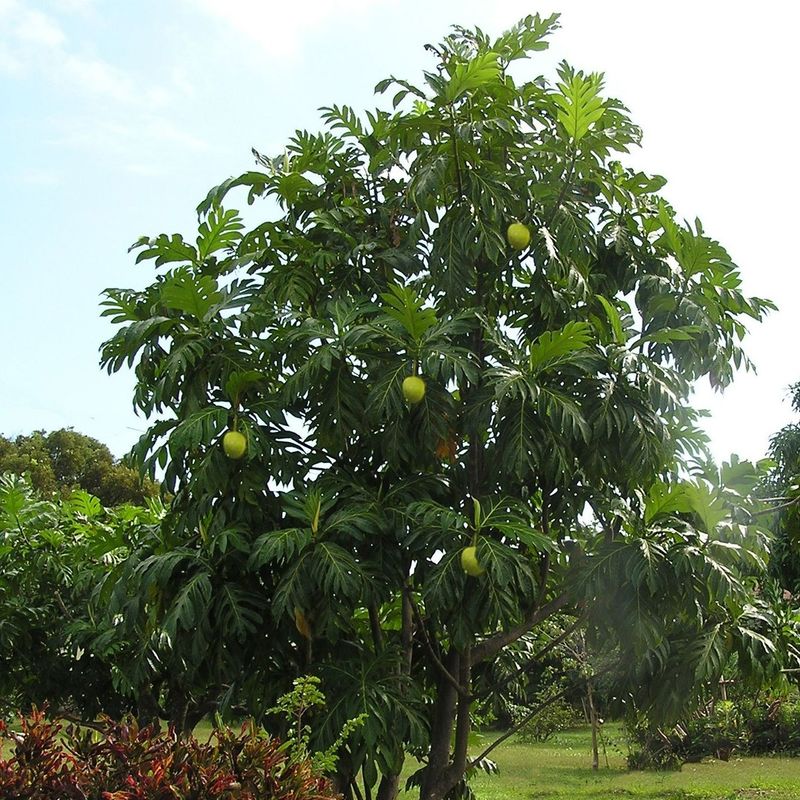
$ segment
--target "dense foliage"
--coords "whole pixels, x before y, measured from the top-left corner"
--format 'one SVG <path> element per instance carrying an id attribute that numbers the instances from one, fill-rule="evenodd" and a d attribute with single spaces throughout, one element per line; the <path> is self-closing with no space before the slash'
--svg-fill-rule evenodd
<path id="1" fill-rule="evenodd" d="M 157 485 L 148 479 L 142 480 L 136 470 L 115 459 L 107 446 L 92 438 L 69 429 L 60 429 L 49 433 L 38 431 L 12 439 L 0 436 L 0 473 L 26 474 L 37 491 L 44 495 L 68 497 L 77 488 L 96 496 L 104 506 L 115 506 L 127 503 L 143 505 L 147 499 L 158 495 Z"/>
<path id="2" fill-rule="evenodd" d="M 157 524 L 162 509 L 152 500 L 149 508 L 125 506 L 104 510 L 98 499 L 79 489 L 65 499 L 43 499 L 23 477 L 0 474 L 0 712 L 48 701 L 55 708 L 90 716 L 102 711 L 117 715 L 130 706 L 131 688 L 116 665 L 124 666 L 123 654 L 118 649 L 114 621 L 91 611 L 91 599 L 96 587 L 113 564 L 125 559 L 141 530 Z"/>
<path id="3" fill-rule="evenodd" d="M 792 422 L 777 432 L 770 439 L 770 456 L 776 463 L 765 484 L 765 495 L 771 495 L 776 513 L 775 521 L 776 535 L 772 547 L 771 572 L 785 589 L 795 595 L 800 596 L 800 429 L 798 423 Z M 800 414 L 800 383 L 790 386 L 790 397 L 793 410 Z"/>
<path id="4" fill-rule="evenodd" d="M 13 752 L 8 759 L 0 758 L 0 799 L 5 800 L 80 800 L 99 797 L 108 800 L 165 800 L 171 798 L 207 800 L 332 800 L 336 797 L 327 780 L 314 772 L 309 761 L 292 758 L 278 740 L 268 737 L 248 723 L 239 734 L 224 728 L 216 728 L 207 743 L 192 738 L 178 737 L 174 731 L 157 733 L 151 728 L 140 728 L 132 718 L 118 724 L 106 719 L 96 732 L 47 720 L 42 712 L 34 710 L 30 718 L 21 720 L 21 733 L 14 734 L 0 721 L 0 740 L 6 739 Z"/>
<path id="5" fill-rule="evenodd" d="M 795 695 L 788 698 L 765 699 L 760 697 L 743 698 L 714 702 L 669 729 L 653 728 L 646 720 L 634 721 L 627 727 L 631 749 L 628 759 L 629 766 L 634 769 L 679 769 L 684 763 L 700 761 L 711 756 L 726 761 L 734 755 L 800 755 L 800 703 Z"/>
<path id="6" fill-rule="evenodd" d="M 674 715 L 735 653 L 754 680 L 775 669 L 769 610 L 755 603 L 751 575 L 763 569 L 766 542 L 751 491 L 761 476 L 756 466 L 736 463 L 677 481 L 690 459 L 704 459 L 704 440 L 688 402 L 692 381 L 704 377 L 723 387 L 746 359 L 740 347 L 747 320 L 759 320 L 772 304 L 742 294 L 737 267 L 699 222 L 682 223 L 659 193 L 666 181 L 628 168 L 621 159 L 641 138 L 620 101 L 602 95 L 602 77 L 561 64 L 554 80 L 524 73 L 523 60 L 544 49 L 558 19 L 530 16 L 498 38 L 460 28 L 430 51 L 436 60 L 420 85 L 392 77 L 378 84 L 378 93 L 393 91 L 392 107 L 359 114 L 345 105 L 325 108 L 323 133 L 298 131 L 278 157 L 257 156 L 259 167 L 214 188 L 200 205 L 198 234 L 143 237 L 131 248 L 161 272 L 144 290 L 108 289 L 104 313 L 120 327 L 101 352 L 109 372 L 132 365 L 136 378 L 134 405 L 153 422 L 134 450 L 144 474 L 161 468 L 173 502 L 166 518 L 106 580 L 100 606 L 124 619 L 123 635 L 142 642 L 137 680 L 172 684 L 184 719 L 210 705 L 265 709 L 295 673 L 314 672 L 331 701 L 317 734 L 324 745 L 357 713 L 368 717 L 340 754 L 338 784 L 346 794 L 377 785 L 380 800 L 395 796 L 405 752 L 420 756 L 424 769 L 413 778 L 425 800 L 466 791 L 465 777 L 480 763 L 466 753 L 482 667 L 557 613 L 587 625 L 593 643 L 611 642 L 650 706 Z M 237 211 L 221 204 L 239 187 L 268 202 L 266 219 L 247 231 Z"/>

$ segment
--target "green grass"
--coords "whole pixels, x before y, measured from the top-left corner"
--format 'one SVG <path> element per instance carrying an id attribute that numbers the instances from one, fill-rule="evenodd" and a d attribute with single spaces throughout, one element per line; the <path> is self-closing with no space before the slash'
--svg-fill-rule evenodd
<path id="1" fill-rule="evenodd" d="M 730 762 L 710 761 L 699 764 L 686 764 L 679 773 L 628 772 L 625 766 L 626 747 L 616 726 L 606 726 L 608 768 L 601 753 L 601 768 L 595 773 L 591 768 L 590 739 L 588 728 L 561 734 L 542 744 L 527 745 L 511 740 L 493 752 L 491 756 L 499 766 L 499 774 L 491 776 L 482 773 L 472 781 L 478 800 L 618 800 L 800 800 L 800 759 L 770 757 L 754 758 L 734 758 Z M 493 734 L 476 735 L 473 752 L 491 742 Z"/>

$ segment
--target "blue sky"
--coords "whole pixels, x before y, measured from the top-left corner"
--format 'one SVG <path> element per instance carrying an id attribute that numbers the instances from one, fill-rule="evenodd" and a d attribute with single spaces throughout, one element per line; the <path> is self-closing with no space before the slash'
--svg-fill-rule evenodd
<path id="1" fill-rule="evenodd" d="M 439 39 L 453 22 L 499 32 L 527 13 L 562 11 L 562 27 L 550 51 L 528 67 L 538 74 L 563 58 L 584 69 L 605 71 L 607 92 L 625 102 L 645 132 L 643 149 L 632 156 L 632 164 L 670 179 L 664 193 L 684 217 L 701 216 L 708 232 L 723 242 L 741 266 L 746 292 L 776 299 L 781 309 L 751 335 L 747 350 L 759 366 L 758 377 L 742 374 L 722 398 L 700 386 L 696 401 L 713 412 L 707 425 L 716 455 L 762 456 L 770 433 L 791 418 L 784 390 L 800 376 L 796 330 L 800 309 L 795 212 L 800 181 L 800 159 L 796 144 L 796 37 L 800 13 L 791 2 L 669 2 L 563 0 L 559 3 L 388 0 L 271 2 L 252 0 L 0 0 L 0 232 L 4 242 L 0 271 L 0 433 L 9 435 L 68 426 L 99 438 L 120 455 L 131 446 L 146 423 L 131 412 L 131 376 L 100 372 L 97 348 L 112 329 L 99 316 L 100 293 L 107 286 L 144 286 L 154 277 L 148 265 L 135 266 L 126 248 L 143 233 L 192 232 L 195 205 L 211 186 L 252 166 L 250 147 L 276 154 L 295 128 L 318 128 L 318 107 L 334 103 L 370 108 L 374 83 L 391 73 L 413 79 L 430 63 L 422 45 Z"/>

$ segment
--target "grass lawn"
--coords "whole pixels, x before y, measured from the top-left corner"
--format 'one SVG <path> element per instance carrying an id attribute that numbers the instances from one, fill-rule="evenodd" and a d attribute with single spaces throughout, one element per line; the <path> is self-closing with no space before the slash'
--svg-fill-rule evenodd
<path id="1" fill-rule="evenodd" d="M 472 782 L 479 800 L 582 800 L 611 800 L 628 798 L 643 800 L 800 800 L 800 759 L 780 758 L 734 758 L 730 762 L 710 761 L 699 764 L 686 764 L 681 772 L 658 773 L 648 772 L 629 772 L 625 767 L 626 747 L 616 726 L 606 726 L 608 769 L 601 753 L 601 768 L 597 773 L 591 770 L 590 739 L 588 728 L 561 734 L 542 744 L 526 745 L 510 740 L 491 754 L 501 771 L 492 777 L 482 773 Z M 494 738 L 492 734 L 479 734 L 471 751 L 487 744 Z"/>

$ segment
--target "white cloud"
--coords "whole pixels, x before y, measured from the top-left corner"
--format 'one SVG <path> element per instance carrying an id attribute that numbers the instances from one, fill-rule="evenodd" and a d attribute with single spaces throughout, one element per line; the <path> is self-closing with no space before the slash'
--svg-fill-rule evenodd
<path id="1" fill-rule="evenodd" d="M 163 174 L 163 170 L 156 165 L 152 164 L 136 163 L 129 163 L 124 166 L 125 171 L 133 175 L 145 177 L 155 177 Z"/>
<path id="2" fill-rule="evenodd" d="M 67 91 L 96 96 L 123 103 L 145 103 L 150 107 L 166 105 L 170 101 L 171 89 L 163 86 L 141 87 L 136 75 L 119 68 L 105 59 L 82 53 L 70 42 L 56 18 L 38 10 L 32 10 L 16 0 L 0 0 L 0 20 L 6 19 L 0 30 L 0 69 L 12 74 L 38 74 Z"/>
<path id="3" fill-rule="evenodd" d="M 356 14 L 381 5 L 387 0 L 341 0 L 335 3 L 328 0 L 306 0 L 302 2 L 265 2 L 261 0 L 192 0 L 192 6 L 199 6 L 209 14 L 222 20 L 237 33 L 263 47 L 266 55 L 276 57 L 294 55 L 302 46 L 304 37 L 312 30 L 318 28 L 331 17 Z"/>
<path id="4" fill-rule="evenodd" d="M 51 0 L 51 4 L 55 9 L 69 13 L 85 14 L 94 10 L 96 0 Z"/>
<path id="5" fill-rule="evenodd" d="M 43 168 L 30 168 L 21 170 L 15 177 L 16 181 L 27 186 L 42 187 L 51 187 L 59 185 L 62 181 L 61 175 L 55 171 Z"/>
<path id="6" fill-rule="evenodd" d="M 57 21 L 50 16 L 38 10 L 31 10 L 17 0 L 0 0 L 0 69 L 12 75 L 21 75 L 39 63 L 49 60 L 50 53 L 59 51 L 66 40 L 66 36 Z"/>
<path id="7" fill-rule="evenodd" d="M 173 143 L 198 152 L 209 150 L 209 144 L 203 139 L 187 132 L 167 119 L 153 116 L 145 122 L 143 129 L 146 135 L 155 140 Z"/>
<path id="8" fill-rule="evenodd" d="M 22 74 L 24 70 L 24 66 L 20 59 L 13 54 L 7 46 L 0 42 L 0 71 L 13 76 L 18 76 Z"/>
<path id="9" fill-rule="evenodd" d="M 17 10 L 19 6 L 17 0 L 0 0 L 0 19 L 9 15 L 13 11 Z"/>
<path id="10" fill-rule="evenodd" d="M 197 153 L 209 151 L 209 145 L 205 140 L 183 130 L 171 121 L 157 115 L 139 112 L 135 121 L 98 115 L 73 116 L 67 119 L 53 119 L 51 127 L 56 133 L 48 143 L 80 148 L 93 153 L 99 152 L 116 157 L 129 156 L 133 151 L 140 154 L 157 149 L 162 145 L 174 145 Z"/>
<path id="11" fill-rule="evenodd" d="M 172 120 L 158 114 L 188 94 L 191 87 L 188 74 L 156 83 L 145 81 L 139 72 L 126 69 L 83 49 L 80 42 L 74 42 L 67 36 L 54 13 L 48 14 L 21 0 L 0 0 L 0 72 L 18 78 L 43 81 L 62 95 L 79 99 L 84 111 L 75 111 L 69 118 L 53 119 L 53 130 L 58 132 L 50 140 L 80 148 L 91 147 L 101 154 L 118 156 L 130 148 L 141 150 L 165 143 L 196 151 L 207 150 L 206 142 L 182 129 Z M 48 5 L 60 13 L 83 13 L 91 10 L 94 0 L 54 0 Z"/>
<path id="12" fill-rule="evenodd" d="M 52 48 L 61 46 L 67 40 L 63 31 L 56 21 L 44 13 L 35 10 L 21 9 L 16 22 L 14 33 L 17 40 L 23 45 L 32 45 L 36 47 Z"/>
<path id="13" fill-rule="evenodd" d="M 66 54 L 61 61 L 61 73 L 57 80 L 87 92 L 120 101 L 128 101 L 132 99 L 134 94 L 134 82 L 130 76 L 104 60 L 100 59 L 71 54 Z"/>

